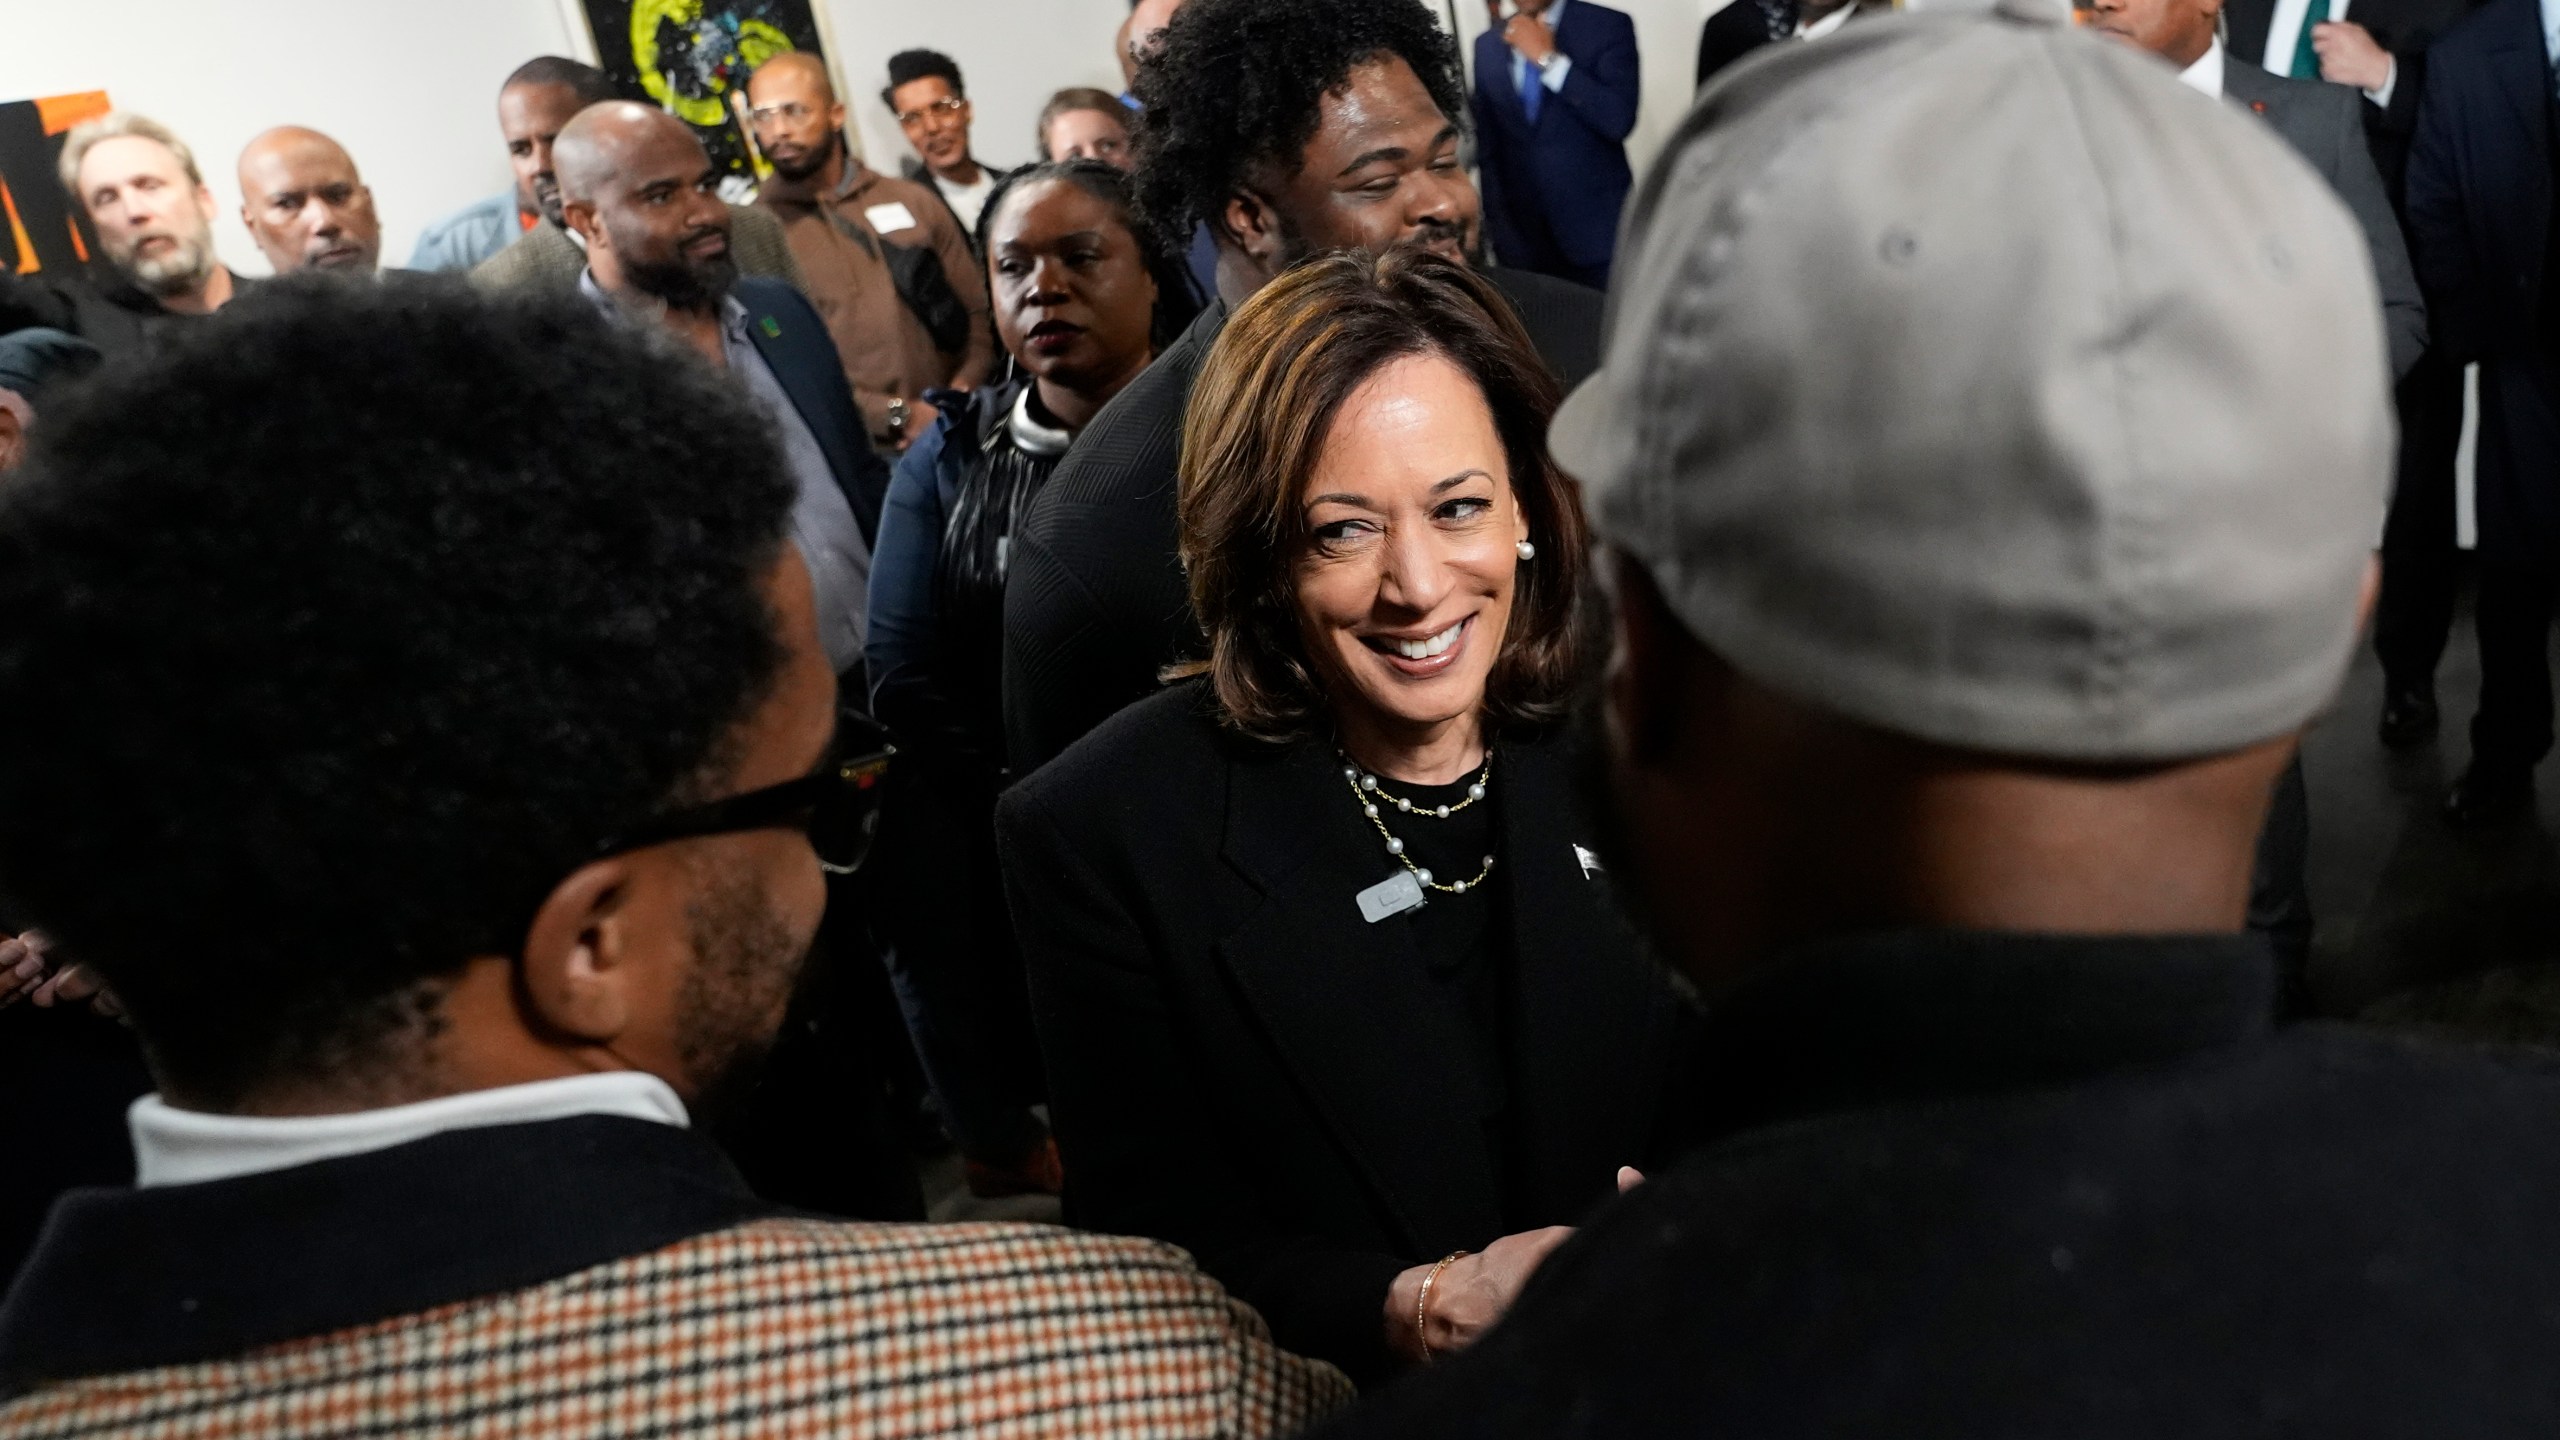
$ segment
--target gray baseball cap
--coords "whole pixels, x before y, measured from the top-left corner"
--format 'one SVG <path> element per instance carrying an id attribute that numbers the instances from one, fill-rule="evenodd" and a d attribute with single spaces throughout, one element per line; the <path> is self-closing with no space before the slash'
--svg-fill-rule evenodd
<path id="1" fill-rule="evenodd" d="M 1569 397 L 1552 430 L 1556 459 L 1584 483 L 1595 531 L 1641 561 L 1696 638 L 1760 683 L 1880 728 L 1960 748 L 2069 760 L 2156 761 L 2236 750 L 2302 724 L 2330 702 L 2352 653 L 2361 583 L 2387 494 L 2394 434 L 2380 305 L 2360 230 L 2328 188 L 2261 120 L 2189 89 L 2157 58 L 2071 29 L 2031 0 L 2006 0 L 1990 14 L 1878 16 L 1816 43 L 1770 48 L 1713 84 L 1646 175 L 1625 218 L 1600 370 Z"/>

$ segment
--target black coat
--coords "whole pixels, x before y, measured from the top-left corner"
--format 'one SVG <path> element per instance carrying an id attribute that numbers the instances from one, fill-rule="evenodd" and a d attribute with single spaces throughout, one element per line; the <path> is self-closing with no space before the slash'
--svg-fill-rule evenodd
<path id="1" fill-rule="evenodd" d="M 749 313 L 748 336 L 791 399 L 821 449 L 838 484 L 853 509 L 866 546 L 875 544 L 890 475 L 887 465 L 870 446 L 867 431 L 844 378 L 837 350 L 815 308 L 787 280 L 741 275 L 731 291 Z"/>
<path id="2" fill-rule="evenodd" d="M 204 317 L 170 311 L 108 264 L 95 261 L 84 272 L 19 278 L 0 268 L 0 333 L 38 326 L 62 330 L 88 341 L 108 359 L 144 347 L 167 328 L 189 324 Z M 232 275 L 235 299 L 248 295 L 260 282 Z"/>
<path id="3" fill-rule="evenodd" d="M 1743 56 L 1773 41 L 1771 12 L 1757 0 L 1729 0 L 1703 22 L 1695 67 L 1695 84 L 1703 87 L 1713 76 Z M 1779 10 L 1791 29 L 1795 4 L 1790 0 Z"/>
<path id="4" fill-rule="evenodd" d="M 2434 41 L 2479 5 L 2479 0 L 2352 0 L 2343 18 L 2364 27 L 2397 61 L 2397 74 L 2388 108 L 2376 106 L 2355 93 L 2373 158 L 2395 203 L 2401 197 L 2407 158 L 2427 77 L 2429 51 Z M 2257 66 L 2263 58 L 2277 0 L 2233 0 L 2224 7 L 2229 64 Z M 2322 5 L 2312 18 L 2324 18 L 2328 11 Z"/>
<path id="5" fill-rule="evenodd" d="M 2129 940 L 1905 934 L 1845 944 L 1718 1008 L 1707 1037 L 1711 1099 L 1738 1133 L 1633 1191 L 1547 1259 L 1504 1324 L 1469 1352 L 1383 1397 L 1327 1436 L 1828 1437 L 2515 1437 L 2560 1434 L 2560 1236 L 2560 1077 L 2549 1060 L 2433 1048 L 2327 1025 L 2271 1029 L 2272 968 L 2241 936 Z"/>
<path id="6" fill-rule="evenodd" d="M 1073 1224 L 1177 1242 L 1267 1318 L 1281 1344 L 1371 1378 L 1388 1370 L 1382 1302 L 1397 1271 L 1537 1225 L 1569 1223 L 1612 1193 L 1618 1165 L 1642 1165 L 1677 1138 L 1659 1100 L 1691 1053 L 1692 1021 L 1573 848 L 1591 832 L 1572 799 L 1568 761 L 1558 741 L 1506 741 L 1497 745 L 1495 931 L 1507 938 L 1508 1173 L 1484 1136 L 1486 1102 L 1461 1024 L 1433 999 L 1407 928 L 1366 923 L 1354 897 L 1393 869 L 1348 792 L 1331 744 L 1313 739 L 1279 747 L 1232 736 L 1207 716 L 1204 683 L 1192 682 L 1122 713 L 1004 797 L 998 835 L 1046 1063 Z"/>
<path id="7" fill-rule="evenodd" d="M 1003 684 L 1008 749 L 1015 773 L 1027 773 L 1063 750 L 1111 714 L 1156 690 L 1162 667 L 1202 651 L 1177 553 L 1176 474 L 1183 416 L 1193 384 L 1229 313 L 1224 302 L 1213 304 L 1081 433 L 1014 533 L 1007 584 Z M 1551 372 L 1568 388 L 1597 369 L 1603 296 L 1583 285 L 1523 271 L 1489 268 L 1483 273 L 1506 293 Z"/>
<path id="8" fill-rule="evenodd" d="M 2428 78 L 2407 174 L 2407 210 L 2410 247 L 2438 346 L 2455 363 L 2539 355 L 2554 337 L 2549 269 L 2553 202 L 2552 70 L 2545 52 L 2538 0 L 2494 0 L 2446 35 L 2430 52 Z"/>

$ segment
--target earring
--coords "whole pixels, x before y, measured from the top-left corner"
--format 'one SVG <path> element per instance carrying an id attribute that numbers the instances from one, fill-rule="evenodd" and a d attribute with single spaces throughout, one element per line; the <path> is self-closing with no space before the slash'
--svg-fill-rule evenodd
<path id="1" fill-rule="evenodd" d="M 1532 560 L 1536 554 L 1536 547 L 1531 541 L 1523 540 L 1516 543 L 1515 547 L 1519 560 L 1524 561 Z"/>

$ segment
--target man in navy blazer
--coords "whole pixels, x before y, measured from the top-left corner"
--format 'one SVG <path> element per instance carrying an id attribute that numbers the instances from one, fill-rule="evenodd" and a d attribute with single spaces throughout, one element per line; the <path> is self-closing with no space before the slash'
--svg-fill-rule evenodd
<path id="1" fill-rule="evenodd" d="M 1486 230 L 1501 263 L 1606 289 L 1621 211 L 1633 181 L 1624 143 L 1635 123 L 1640 98 L 1639 53 L 1631 17 L 1590 0 L 1514 0 L 1515 15 L 1503 18 L 1500 0 L 1488 0 L 1494 27 L 1476 39 L 1474 109 Z"/>
<path id="2" fill-rule="evenodd" d="M 2522 812 L 2532 800 L 2531 772 L 2552 744 L 2552 702 L 2547 647 L 2555 595 L 2560 595 L 2560 275 L 2554 261 L 2554 33 L 2560 5 L 2543 0 L 2493 0 L 2445 33 L 2430 52 L 2406 181 L 2409 238 L 2437 344 L 2455 364 L 2479 362 L 2481 414 L 2477 474 L 2481 696 L 2472 726 L 2472 761 L 2447 800 L 2448 815 L 2459 823 L 2489 823 Z"/>
<path id="3" fill-rule="evenodd" d="M 585 239 L 588 261 L 580 289 L 615 314 L 653 318 L 734 378 L 772 419 L 774 438 L 799 486 L 792 535 L 813 577 L 822 642 L 840 675 L 852 675 L 861 662 L 871 549 L 888 480 L 845 382 L 838 354 L 816 310 L 786 282 L 739 277 L 729 249 L 729 213 L 716 188 L 718 173 L 690 130 L 665 112 L 631 102 L 608 102 L 585 110 L 560 133 L 553 154 L 568 223 Z"/>

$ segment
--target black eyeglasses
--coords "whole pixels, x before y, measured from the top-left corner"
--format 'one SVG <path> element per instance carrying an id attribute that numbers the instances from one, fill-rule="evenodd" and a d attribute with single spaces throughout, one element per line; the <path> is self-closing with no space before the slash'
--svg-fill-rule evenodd
<path id="1" fill-rule="evenodd" d="M 599 845 L 593 858 L 600 859 L 663 843 L 721 834 L 784 827 L 804 830 L 825 871 L 843 876 L 856 872 L 868 857 L 876 830 L 882 788 L 895 748 L 876 727 L 848 716 L 842 723 L 832 759 L 807 776 L 659 815 Z"/>

